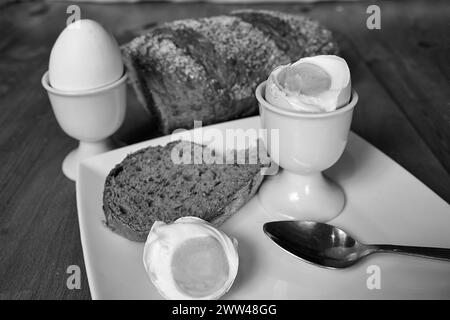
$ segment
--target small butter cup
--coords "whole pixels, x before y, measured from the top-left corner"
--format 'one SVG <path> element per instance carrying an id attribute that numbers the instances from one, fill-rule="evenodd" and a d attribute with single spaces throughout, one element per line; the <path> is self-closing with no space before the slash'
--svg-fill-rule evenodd
<path id="1" fill-rule="evenodd" d="M 120 79 L 108 85 L 90 90 L 76 91 L 64 91 L 56 89 L 49 84 L 48 70 L 43 76 L 41 82 L 48 94 L 57 122 L 66 134 L 80 141 L 79 147 L 68 154 L 63 162 L 62 168 L 65 175 L 72 180 L 76 180 L 79 162 L 88 157 L 113 149 L 113 144 L 109 138 L 122 124 L 125 116 L 126 108 L 126 84 L 127 74 L 125 73 Z"/>
<path id="2" fill-rule="evenodd" d="M 264 97 L 265 87 L 266 82 L 262 82 L 256 89 L 256 96 L 259 106 L 262 127 L 268 131 L 267 137 L 271 137 L 270 130 L 278 130 L 278 137 L 277 141 L 267 138 L 265 142 L 268 151 L 273 161 L 283 169 L 277 175 L 268 177 L 259 192 L 259 199 L 265 209 L 271 214 L 291 219 L 313 220 L 326 222 L 334 218 L 343 210 L 345 202 L 345 196 L 341 187 L 324 176 L 321 171 L 329 168 L 341 157 L 346 145 L 354 108 L 358 100 L 358 94 L 353 89 L 350 103 L 332 112 L 318 113 L 307 113 L 282 109 L 267 102 Z"/>

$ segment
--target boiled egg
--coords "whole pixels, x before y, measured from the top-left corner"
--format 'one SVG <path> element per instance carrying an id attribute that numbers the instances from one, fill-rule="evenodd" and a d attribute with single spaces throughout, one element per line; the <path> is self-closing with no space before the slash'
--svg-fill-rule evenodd
<path id="1" fill-rule="evenodd" d="M 345 105 L 350 101 L 351 93 L 351 83 L 350 72 L 347 63 L 343 58 L 333 55 L 321 55 L 317 56 L 303 58 L 292 64 L 277 67 L 270 75 L 266 84 L 265 97 L 268 102 L 278 107 L 290 110 L 313 113 L 328 112 L 333 111 Z"/>
<path id="2" fill-rule="evenodd" d="M 159 221 L 154 223 L 149 233 L 144 249 L 143 262 L 150 279 L 162 296 L 168 299 L 195 299 L 210 300 L 217 299 L 227 292 L 233 283 L 238 271 L 238 262 L 237 241 L 233 239 L 207 222 L 197 217 L 183 217 L 170 224 Z"/>
<path id="3" fill-rule="evenodd" d="M 50 85 L 56 89 L 64 91 L 80 91 L 99 88 L 112 83 L 121 78 L 124 72 L 124 68 L 119 47 L 113 36 L 106 31 L 100 24 L 92 20 L 83 19 L 75 22 L 67 26 L 58 37 L 52 49 L 49 62 L 49 79 Z"/>

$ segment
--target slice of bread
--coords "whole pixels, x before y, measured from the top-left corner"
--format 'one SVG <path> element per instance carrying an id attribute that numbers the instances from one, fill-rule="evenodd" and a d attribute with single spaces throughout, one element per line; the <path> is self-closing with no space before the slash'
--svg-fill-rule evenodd
<path id="1" fill-rule="evenodd" d="M 199 154 L 215 156 L 214 152 L 201 145 L 188 142 L 175 141 L 163 146 L 149 147 L 130 154 L 110 172 L 106 179 L 103 197 L 103 205 L 107 228 L 133 241 L 145 241 L 148 233 L 154 222 L 158 220 L 170 222 L 184 216 L 196 216 L 210 222 L 214 225 L 218 226 L 245 204 L 256 192 L 264 177 L 261 173 L 263 167 L 262 163 L 249 164 L 249 157 L 246 153 L 246 164 L 214 164 L 199 163 L 198 158 Z M 183 157 L 183 150 L 191 150 L 192 159 L 196 159 L 197 164 L 191 162 L 187 164 L 174 162 L 172 156 L 176 154 Z M 196 153 L 194 148 L 201 151 Z"/>

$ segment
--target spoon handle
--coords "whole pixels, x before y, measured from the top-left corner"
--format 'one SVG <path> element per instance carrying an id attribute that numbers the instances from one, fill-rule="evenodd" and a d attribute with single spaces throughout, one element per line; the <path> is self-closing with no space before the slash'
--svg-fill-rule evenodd
<path id="1" fill-rule="evenodd" d="M 429 247 L 404 246 L 395 245 L 373 245 L 372 248 L 379 252 L 389 252 L 417 256 L 428 258 L 443 260 L 450 260 L 450 249 L 445 248 Z"/>

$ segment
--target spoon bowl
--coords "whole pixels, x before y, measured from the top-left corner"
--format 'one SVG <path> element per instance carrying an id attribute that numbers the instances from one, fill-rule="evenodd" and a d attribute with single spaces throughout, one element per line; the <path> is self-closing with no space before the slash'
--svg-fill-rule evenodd
<path id="1" fill-rule="evenodd" d="M 450 260 L 450 249 L 442 248 L 419 247 L 409 246 L 399 246 L 386 244 L 380 245 L 370 245 L 359 242 L 343 230 L 332 225 L 318 222 L 289 220 L 265 223 L 263 229 L 267 236 L 282 248 L 290 253 L 303 260 L 323 267 L 337 269 L 349 267 L 353 265 L 365 257 L 376 252 L 387 252 L 404 254 L 444 260 Z"/>

